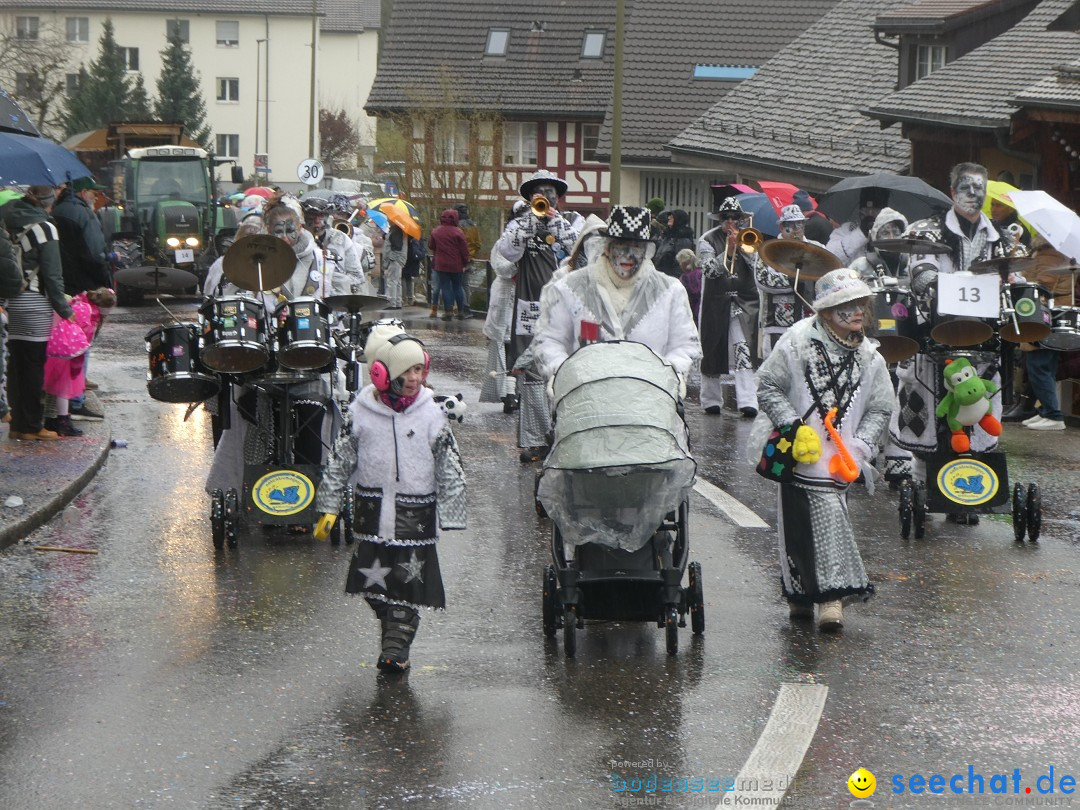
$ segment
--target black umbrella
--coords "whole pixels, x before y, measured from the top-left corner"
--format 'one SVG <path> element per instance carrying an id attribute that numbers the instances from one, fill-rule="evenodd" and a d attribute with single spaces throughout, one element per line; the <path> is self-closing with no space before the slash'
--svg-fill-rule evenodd
<path id="1" fill-rule="evenodd" d="M 0 131 L 39 137 L 42 135 L 26 114 L 11 97 L 6 90 L 0 88 Z"/>
<path id="2" fill-rule="evenodd" d="M 887 193 L 884 205 L 900 212 L 911 221 L 928 217 L 952 206 L 953 202 L 950 197 L 934 188 L 919 178 L 882 172 L 865 176 L 845 178 L 829 189 L 819 203 L 818 209 L 837 222 L 844 222 L 855 219 L 864 190 L 875 190 L 877 199 L 882 200 Z"/>

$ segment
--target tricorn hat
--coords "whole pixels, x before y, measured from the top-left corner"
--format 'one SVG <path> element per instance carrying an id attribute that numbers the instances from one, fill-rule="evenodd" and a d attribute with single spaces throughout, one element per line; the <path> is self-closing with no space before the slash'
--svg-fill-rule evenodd
<path id="1" fill-rule="evenodd" d="M 538 185 L 543 184 L 552 184 L 556 189 L 557 195 L 561 197 L 565 194 L 568 188 L 568 184 L 563 180 L 553 173 L 545 169 L 540 169 L 521 184 L 520 189 L 521 196 L 526 200 L 530 200 L 534 193 L 533 189 Z"/>

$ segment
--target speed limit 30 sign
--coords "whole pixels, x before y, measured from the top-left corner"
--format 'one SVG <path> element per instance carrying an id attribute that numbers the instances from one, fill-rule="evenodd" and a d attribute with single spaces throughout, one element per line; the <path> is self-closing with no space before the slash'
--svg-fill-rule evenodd
<path id="1" fill-rule="evenodd" d="M 306 159 L 299 164 L 297 168 L 297 176 L 300 181 L 309 185 L 316 185 L 323 179 L 323 165 L 318 159 Z"/>

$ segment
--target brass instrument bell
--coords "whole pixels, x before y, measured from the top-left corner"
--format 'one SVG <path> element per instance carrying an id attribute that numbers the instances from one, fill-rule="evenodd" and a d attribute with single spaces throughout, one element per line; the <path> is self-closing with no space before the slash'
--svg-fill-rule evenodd
<path id="1" fill-rule="evenodd" d="M 550 204 L 545 197 L 539 197 L 531 201 L 530 206 L 532 211 L 535 216 L 542 219 L 547 218 L 550 208 Z"/>

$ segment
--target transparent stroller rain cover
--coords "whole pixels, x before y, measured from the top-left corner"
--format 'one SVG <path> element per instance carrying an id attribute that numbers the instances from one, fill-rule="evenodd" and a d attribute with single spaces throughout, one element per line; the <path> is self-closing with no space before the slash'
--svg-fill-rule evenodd
<path id="1" fill-rule="evenodd" d="M 644 546 L 668 513 L 676 509 L 689 494 L 697 467 L 689 451 L 688 428 L 677 410 L 679 383 L 677 372 L 643 343 L 608 342 L 587 345 L 570 356 L 559 368 L 553 380 L 555 418 L 553 446 L 545 461 L 537 496 L 558 528 L 567 547 L 594 542 L 632 552 Z"/>

